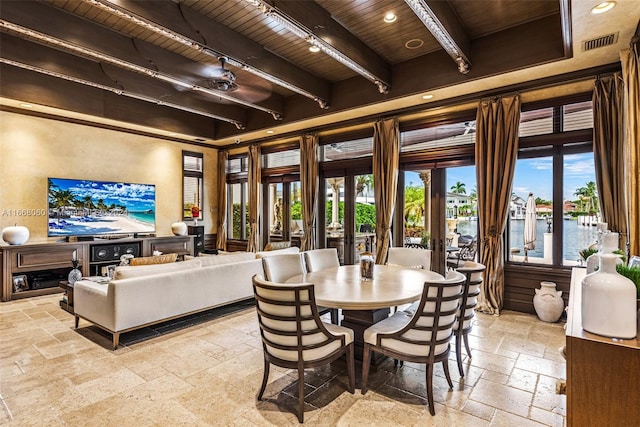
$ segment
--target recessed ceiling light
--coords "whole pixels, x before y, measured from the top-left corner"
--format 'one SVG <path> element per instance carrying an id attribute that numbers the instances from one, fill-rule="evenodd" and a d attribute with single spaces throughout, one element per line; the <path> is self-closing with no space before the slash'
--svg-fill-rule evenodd
<path id="1" fill-rule="evenodd" d="M 383 19 L 385 23 L 392 23 L 396 21 L 397 20 L 397 16 L 392 12 L 389 12 L 385 14 L 384 19 Z"/>
<path id="2" fill-rule="evenodd" d="M 274 130 L 267 130 L 266 133 L 269 134 L 273 134 L 274 132 Z"/>
<path id="3" fill-rule="evenodd" d="M 32 108 L 34 107 L 33 104 L 25 103 L 21 103 L 20 106 L 23 107 L 28 108 Z"/>
<path id="4" fill-rule="evenodd" d="M 599 14 L 604 13 L 609 11 L 616 6 L 616 2 L 614 1 L 606 1 L 599 4 L 591 9 L 591 14 Z"/>
<path id="5" fill-rule="evenodd" d="M 435 96 L 432 94 L 426 94 L 422 96 L 422 99 L 427 100 L 431 99 Z"/>
<path id="6" fill-rule="evenodd" d="M 320 51 L 320 48 L 317 46 L 313 45 L 309 47 L 309 51 L 313 53 L 316 53 Z"/>
<path id="7" fill-rule="evenodd" d="M 411 39 L 404 43 L 405 48 L 413 50 L 413 49 L 417 49 L 423 46 L 424 45 L 424 41 L 420 39 Z"/>

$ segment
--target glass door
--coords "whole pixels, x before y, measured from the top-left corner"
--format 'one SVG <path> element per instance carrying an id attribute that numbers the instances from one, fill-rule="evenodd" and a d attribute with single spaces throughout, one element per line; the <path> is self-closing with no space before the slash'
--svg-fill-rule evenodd
<path id="1" fill-rule="evenodd" d="M 478 228 L 477 200 L 475 166 L 440 168 L 406 171 L 404 178 L 403 233 L 405 246 L 421 247 L 432 250 L 432 270 L 442 273 L 446 271 L 447 265 L 464 250 L 464 257 L 475 257 L 477 252 Z"/>
<path id="2" fill-rule="evenodd" d="M 375 252 L 375 204 L 373 190 L 373 177 L 369 174 L 362 175 L 350 175 L 324 178 L 324 191 L 319 202 L 319 206 L 324 205 L 324 209 L 319 217 L 323 217 L 324 230 L 320 230 L 320 238 L 324 243 L 324 247 L 333 247 L 337 249 L 341 264 L 353 264 L 359 262 L 360 254 L 366 251 Z"/>

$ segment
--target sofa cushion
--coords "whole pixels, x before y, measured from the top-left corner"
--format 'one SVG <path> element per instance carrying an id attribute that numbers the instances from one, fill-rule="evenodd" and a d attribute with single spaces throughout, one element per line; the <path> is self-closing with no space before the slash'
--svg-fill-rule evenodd
<path id="1" fill-rule="evenodd" d="M 146 265 L 161 264 L 168 263 L 172 263 L 176 261 L 177 257 L 177 253 L 170 253 L 172 254 L 167 254 L 145 257 L 131 258 L 129 262 L 130 266 Z"/>
<path id="2" fill-rule="evenodd" d="M 196 259 L 200 260 L 203 267 L 225 264 L 234 263 L 255 259 L 254 253 L 248 252 L 233 252 L 229 253 L 215 255 L 201 255 L 197 257 L 185 256 L 185 259 Z"/>
<path id="3" fill-rule="evenodd" d="M 202 266 L 200 259 L 193 259 L 188 261 L 158 264 L 135 266 L 118 266 L 115 273 L 114 280 L 138 277 L 155 274 L 198 268 Z"/>
<path id="4" fill-rule="evenodd" d="M 297 247 L 291 247 L 287 248 L 268 251 L 264 251 L 256 252 L 254 257 L 259 259 L 264 257 L 277 255 L 288 254 L 295 254 L 299 253 L 299 248 Z"/>

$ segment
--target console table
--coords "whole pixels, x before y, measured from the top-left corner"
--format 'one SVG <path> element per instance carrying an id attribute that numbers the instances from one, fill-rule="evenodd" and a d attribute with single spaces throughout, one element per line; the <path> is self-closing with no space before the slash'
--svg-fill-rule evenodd
<path id="1" fill-rule="evenodd" d="M 101 268 L 107 265 L 119 264 L 121 254 L 132 253 L 138 256 L 151 256 L 155 250 L 165 253 L 178 253 L 178 255 L 194 255 L 194 236 L 186 236 L 170 236 L 112 239 L 100 239 L 91 241 L 27 243 L 23 245 L 0 245 L 0 250 L 2 269 L 2 286 L 0 294 L 0 300 L 4 301 L 60 292 L 64 290 L 59 286 L 60 280 L 65 280 L 72 267 L 71 260 L 74 254 L 78 260 L 83 276 L 101 276 Z"/>
<path id="2" fill-rule="evenodd" d="M 573 268 L 571 282 L 566 330 L 567 382 L 567 425 L 577 427 L 615 425 L 636 425 L 640 419 L 640 347 L 640 339 L 618 340 L 586 332 L 582 329 L 581 308 L 581 284 L 586 272 L 586 268 Z"/>

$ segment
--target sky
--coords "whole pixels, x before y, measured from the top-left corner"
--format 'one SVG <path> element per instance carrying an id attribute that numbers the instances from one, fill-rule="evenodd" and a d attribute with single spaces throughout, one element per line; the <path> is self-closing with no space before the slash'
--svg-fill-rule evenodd
<path id="1" fill-rule="evenodd" d="M 546 200 L 552 200 L 553 183 L 552 174 L 552 157 L 542 157 L 531 159 L 522 159 L 518 160 L 514 177 L 513 191 L 519 196 L 526 200 L 530 191 L 536 196 Z M 595 171 L 593 153 L 583 153 L 564 156 L 564 187 L 563 196 L 565 200 L 577 200 L 577 196 L 574 194 L 577 188 L 584 187 L 588 181 L 595 181 Z M 447 168 L 447 188 L 450 189 L 455 183 L 459 181 L 465 184 L 467 194 L 469 194 L 476 185 L 475 166 Z M 407 172 L 405 179 L 406 185 L 421 185 L 421 181 L 417 173 Z"/>
<path id="2" fill-rule="evenodd" d="M 150 209 L 154 209 L 155 203 L 155 185 L 118 183 L 97 181 L 49 178 L 61 190 L 70 190 L 77 199 L 82 199 L 85 195 L 90 195 L 94 203 L 98 203 L 98 199 L 102 199 L 107 206 L 113 203 L 117 205 L 125 205 L 129 211 L 140 211 Z"/>

